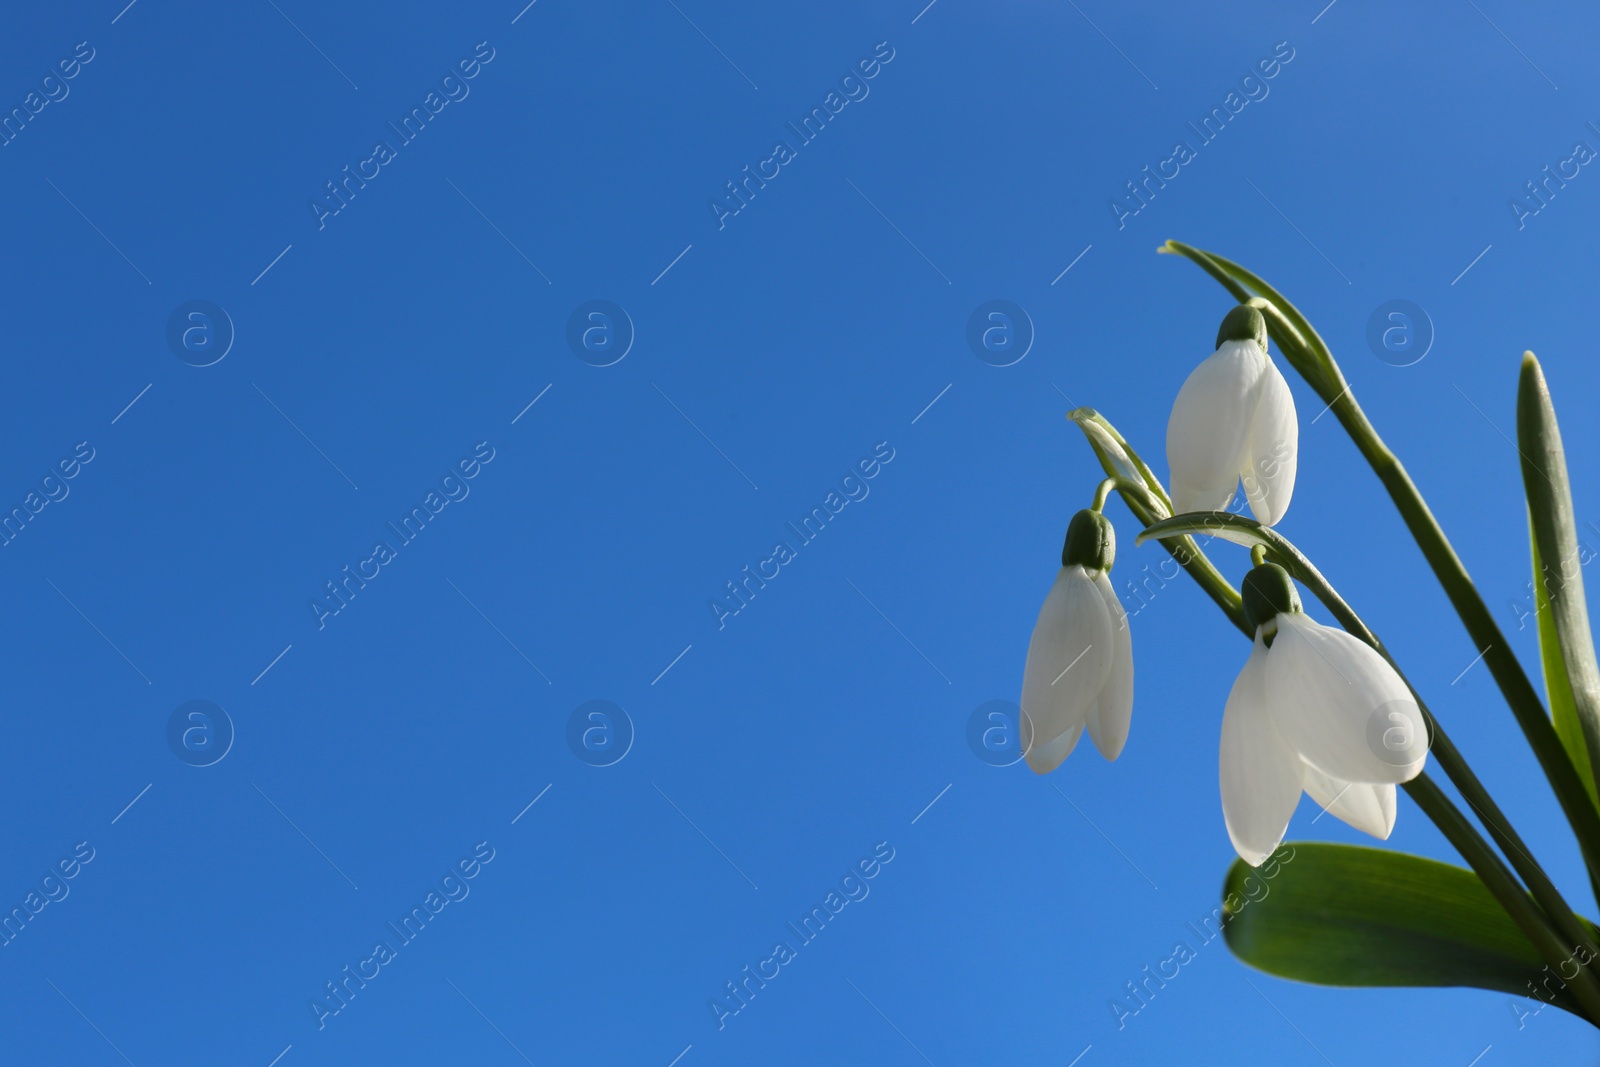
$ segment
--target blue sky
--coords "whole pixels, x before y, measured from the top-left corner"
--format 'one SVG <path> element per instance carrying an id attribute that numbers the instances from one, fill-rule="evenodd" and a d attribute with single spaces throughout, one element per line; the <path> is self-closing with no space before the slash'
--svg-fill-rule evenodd
<path id="1" fill-rule="evenodd" d="M 1562 418 L 1581 528 L 1600 547 L 1591 313 L 1600 192 L 1574 145 L 1600 149 L 1593 14 L 1574 5 L 1374 4 L 831 3 L 763 9 L 708 0 L 352 5 L 96 2 L 16 15 L 0 43 L 0 110 L 18 108 L 0 146 L 6 266 L 0 498 L 35 513 L 0 551 L 0 589 L 12 604 L 0 797 L 0 905 L 56 895 L 0 952 L 8 1047 L 20 1063 L 636 1063 L 1127 1064 L 1217 1061 L 1243 1045 L 1282 1064 L 1591 1062 L 1600 1042 L 1576 1019 L 1473 990 L 1325 990 L 1253 973 L 1213 942 L 1122 1029 L 1108 1003 L 1213 909 L 1231 854 L 1216 792 L 1221 705 L 1249 648 L 1191 585 L 1169 582 L 1133 618 L 1137 682 L 1132 737 L 1115 766 L 1084 747 L 1050 778 L 982 762 L 967 744 L 975 710 L 1018 695 L 1027 641 L 1072 512 L 1087 504 L 1099 471 L 1064 411 L 1096 406 L 1161 470 L 1171 398 L 1210 345 L 1229 301 L 1196 267 L 1153 253 L 1170 236 L 1235 257 L 1287 292 L 1325 333 L 1361 401 L 1423 490 L 1525 664 L 1537 650 L 1515 607 L 1529 575 L 1512 404 L 1520 352 L 1540 353 Z M 1299 491 L 1282 527 L 1378 630 L 1560 884 L 1594 915 L 1575 849 L 1508 712 L 1377 483 L 1308 389 L 1292 380 L 1302 426 Z M 967 343 L 969 318 L 992 300 L 1022 309 L 1031 343 L 1018 361 L 980 359 Z M 1395 299 L 1422 308 L 1433 343 L 1411 366 L 1368 346 L 1368 320 Z M 795 953 L 736 1015 L 708 1006 L 783 939 Z M 1405 798 L 1390 847 L 1453 860 L 1447 844 Z M 1118 503 L 1118 585 L 1162 559 Z M 736 615 L 711 606 L 746 569 L 776 573 Z M 1306 802 L 1290 838 L 1355 840 Z M 1546 168 L 1569 175 L 1535 213 L 1510 204 Z M 1146 169 L 1169 176 L 1137 213 L 1112 205 Z M 840 911 L 810 942 L 789 929 L 833 894 Z M 790 528 L 833 493 L 837 514 L 807 542 Z M 372 975 L 335 1011 L 312 1003 L 350 972 Z M 1238 108 L 1208 143 L 1188 125 Z M 1218 564 L 1237 578 L 1245 554 L 1218 545 Z"/>

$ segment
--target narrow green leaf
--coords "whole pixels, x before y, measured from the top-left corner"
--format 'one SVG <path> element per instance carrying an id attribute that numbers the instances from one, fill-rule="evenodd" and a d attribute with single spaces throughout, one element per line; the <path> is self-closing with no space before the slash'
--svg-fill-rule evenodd
<path id="1" fill-rule="evenodd" d="M 1534 578 L 1532 582 L 1542 665 L 1546 686 L 1546 695 L 1556 731 L 1592 799 L 1597 799 L 1596 787 L 1581 723 L 1578 717 L 1547 594 L 1539 577 L 1542 567 L 1536 538 L 1531 545 Z"/>
<path id="2" fill-rule="evenodd" d="M 1582 577 L 1582 564 L 1564 452 L 1551 398 L 1539 363 L 1530 351 L 1523 356 L 1517 403 L 1517 433 L 1532 533 L 1533 582 L 1547 697 L 1556 730 L 1593 803 L 1597 796 L 1593 767 L 1600 762 L 1600 673 L 1591 634 Z"/>
<path id="3" fill-rule="evenodd" d="M 1258 870 L 1236 860 L 1224 884 L 1225 937 L 1232 952 L 1248 965 L 1279 977 L 1333 986 L 1471 986 L 1544 999 L 1578 1015 L 1578 1007 L 1563 983 L 1545 970 L 1544 960 L 1472 871 L 1417 856 L 1355 846 L 1300 842 L 1286 845 Z"/>

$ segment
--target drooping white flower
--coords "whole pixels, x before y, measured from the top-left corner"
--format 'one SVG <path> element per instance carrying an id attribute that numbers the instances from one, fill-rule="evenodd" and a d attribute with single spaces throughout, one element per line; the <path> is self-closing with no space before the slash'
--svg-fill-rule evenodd
<path id="1" fill-rule="evenodd" d="M 1274 564 L 1262 564 L 1248 573 L 1243 588 L 1246 619 L 1256 630 L 1255 645 L 1229 696 L 1223 718 L 1219 765 L 1222 802 L 1228 833 L 1237 852 L 1250 865 L 1260 865 L 1280 845 L 1303 790 L 1333 816 L 1382 840 L 1390 836 L 1396 813 L 1395 786 L 1421 774 L 1427 756 L 1427 730 L 1419 706 L 1393 667 L 1372 648 L 1346 632 L 1317 623 L 1303 613 L 1288 574 Z"/>
<path id="2" fill-rule="evenodd" d="M 1126 614 L 1107 577 L 1114 558 L 1115 542 L 1112 526 L 1098 511 L 1084 510 L 1072 518 L 1062 553 L 1062 565 L 1041 609 L 1028 649 L 1021 702 L 1023 743 L 1029 767 L 1040 775 L 1054 770 L 1072 752 L 1085 728 L 1104 757 L 1114 761 L 1124 746 L 1129 730 L 1133 692 L 1131 640 Z"/>
<path id="3" fill-rule="evenodd" d="M 1298 426 L 1293 397 L 1283 376 L 1268 354 L 1265 320 L 1257 309 L 1242 305 L 1228 312 L 1219 331 L 1217 351 L 1197 366 L 1184 383 L 1173 405 L 1167 432 L 1167 450 L 1171 479 L 1171 494 L 1176 512 L 1225 510 L 1241 480 L 1252 512 L 1263 525 L 1271 526 L 1282 519 L 1292 496 L 1297 468 Z"/>

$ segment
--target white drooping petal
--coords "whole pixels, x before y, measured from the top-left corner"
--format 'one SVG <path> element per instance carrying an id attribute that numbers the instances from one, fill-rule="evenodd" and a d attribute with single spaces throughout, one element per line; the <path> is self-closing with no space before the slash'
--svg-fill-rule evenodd
<path id="1" fill-rule="evenodd" d="M 1113 629 L 1108 607 L 1086 568 L 1075 566 L 1061 568 L 1042 607 L 1031 639 L 1025 667 L 1021 707 L 1032 728 L 1027 762 L 1038 773 L 1046 773 L 1059 763 L 1041 767 L 1046 747 L 1067 731 L 1082 728 L 1104 685 L 1113 655 Z"/>
<path id="2" fill-rule="evenodd" d="M 1133 700 L 1133 666 L 1130 631 L 1125 610 L 1105 573 L 1097 572 L 1092 580 L 1107 606 L 1112 630 L 1112 658 L 1105 682 L 1096 702 L 1087 715 L 1086 725 L 1094 744 L 1104 758 L 1114 761 L 1120 754 L 1128 737 Z"/>
<path id="3" fill-rule="evenodd" d="M 1382 840 L 1386 840 L 1392 831 L 1396 815 L 1396 790 L 1394 785 L 1343 782 L 1326 775 L 1309 765 L 1303 767 L 1303 787 L 1306 793 L 1326 811 L 1351 826 Z"/>
<path id="4" fill-rule="evenodd" d="M 1029 767 L 1037 774 L 1046 774 L 1056 769 L 1072 752 L 1084 731 L 1084 725 L 1080 724 L 1071 727 L 1054 739 L 1043 744 L 1030 743 L 1032 734 L 1025 730 L 1024 735 L 1024 742 L 1027 746 L 1025 757 Z"/>
<path id="5" fill-rule="evenodd" d="M 1292 394 L 1284 377 L 1269 357 L 1265 362 L 1265 369 L 1257 384 L 1257 397 L 1251 423 L 1244 464 L 1239 473 L 1252 512 L 1262 525 L 1271 526 L 1282 519 L 1290 503 L 1297 471 L 1298 421 Z"/>
<path id="6" fill-rule="evenodd" d="M 1267 365 L 1265 354 L 1254 340 L 1225 341 L 1215 353 L 1200 363 L 1188 377 L 1174 402 L 1167 429 L 1167 449 L 1173 504 L 1177 512 L 1225 509 L 1232 499 L 1241 469 L 1245 464 L 1259 380 Z"/>
<path id="7" fill-rule="evenodd" d="M 1427 753 L 1427 730 L 1418 705 L 1394 669 L 1374 650 L 1348 633 L 1318 623 L 1297 611 L 1277 615 L 1278 630 L 1266 660 L 1266 690 L 1280 734 L 1307 763 L 1331 777 L 1345 782 L 1398 784 L 1409 780 L 1421 772 Z"/>
<path id="8" fill-rule="evenodd" d="M 1240 858 L 1257 867 L 1278 848 L 1299 800 L 1304 764 L 1275 728 L 1273 711 L 1267 700 L 1266 671 L 1271 655 L 1259 635 L 1253 650 L 1230 693 L 1223 717 L 1219 764 L 1222 805 L 1228 834 Z"/>

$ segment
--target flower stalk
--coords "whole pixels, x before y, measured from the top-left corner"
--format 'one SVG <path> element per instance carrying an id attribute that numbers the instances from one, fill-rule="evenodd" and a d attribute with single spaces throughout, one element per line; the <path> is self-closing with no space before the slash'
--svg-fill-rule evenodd
<path id="1" fill-rule="evenodd" d="M 1554 723 L 1456 553 L 1406 471 L 1362 410 L 1325 341 L 1292 303 L 1244 267 L 1190 246 L 1169 241 L 1160 251 L 1186 256 L 1218 281 L 1238 301 L 1221 323 L 1214 352 L 1191 371 L 1173 405 L 1166 442 L 1171 492 L 1108 421 L 1087 407 L 1070 412 L 1107 475 L 1069 526 L 1059 575 L 1040 615 L 1025 672 L 1023 712 L 1043 729 L 1045 750 L 1024 752 L 1038 774 L 1054 770 L 1086 726 L 1107 759 L 1120 752 L 1133 692 L 1125 619 L 1107 581 L 1116 541 L 1103 507 L 1114 489 L 1144 528 L 1136 543 L 1156 538 L 1254 645 L 1223 710 L 1219 767 L 1224 820 L 1240 861 L 1230 879 L 1273 856 L 1304 792 L 1350 826 L 1386 839 L 1395 823 L 1395 786 L 1403 786 L 1474 872 L 1344 845 L 1333 883 L 1307 881 L 1270 919 L 1262 912 L 1231 944 L 1239 957 L 1271 973 L 1314 981 L 1467 984 L 1514 990 L 1539 959 L 1563 981 L 1562 1005 L 1600 1026 L 1600 929 L 1573 910 L 1382 643 L 1302 553 L 1272 529 L 1288 509 L 1297 471 L 1298 421 L 1292 396 L 1267 347 L 1269 339 L 1330 409 L 1388 492 L 1511 708 L 1573 829 L 1600 900 L 1600 810 L 1587 769 L 1600 766 L 1600 680 L 1579 576 L 1560 570 L 1552 585 L 1539 561 L 1576 554 L 1570 493 L 1552 406 L 1535 360 L 1525 357 L 1517 424 L 1532 522 L 1536 580 L 1540 580 L 1541 646 Z M 1370 930 L 1363 961 L 1309 963 L 1294 953 L 1307 942 L 1304 923 L 1344 914 L 1352 931 Z M 1248 546 L 1253 567 L 1236 589 L 1195 542 L 1202 533 Z M 1430 751 L 1479 820 L 1474 823 L 1423 769 Z M 1323 625 L 1303 613 L 1297 580 L 1328 608 L 1343 629 Z M 1230 511 L 1241 481 L 1253 520 Z M 1065 690 L 1056 686 L 1080 660 L 1086 663 Z M 1380 909 L 1385 898 L 1397 903 L 1400 919 Z"/>
<path id="2" fill-rule="evenodd" d="M 1563 958 L 1574 958 L 1582 948 L 1590 959 L 1600 959 L 1590 931 L 1532 855 L 1530 850 L 1381 640 L 1301 551 L 1276 531 L 1229 512 L 1175 517 L 1140 534 L 1135 544 L 1159 535 L 1162 524 L 1181 530 L 1203 525 L 1225 539 L 1250 544 L 1253 559 L 1258 553 L 1280 564 L 1322 603 L 1345 630 L 1368 645 L 1392 665 L 1407 686 L 1425 718 L 1429 733 L 1431 753 L 1521 878 L 1564 945 Z M 1432 796 L 1438 786 L 1432 782 L 1405 786 L 1413 797 L 1475 870 L 1479 869 L 1463 846 L 1477 851 L 1482 839 L 1472 842 L 1434 817 L 1439 813 L 1453 826 L 1460 813 L 1447 812 L 1448 798 Z M 1513 905 L 1527 902 L 1520 890 Z"/>
<path id="3" fill-rule="evenodd" d="M 1360 407 L 1327 346 L 1298 309 L 1255 275 L 1226 259 L 1171 240 L 1160 251 L 1183 255 L 1201 266 L 1241 302 L 1262 308 L 1270 334 L 1286 358 L 1327 404 L 1386 489 L 1485 662 L 1512 711 L 1578 839 L 1592 880 L 1600 880 L 1600 817 L 1539 696 L 1462 563 L 1410 477 Z"/>

